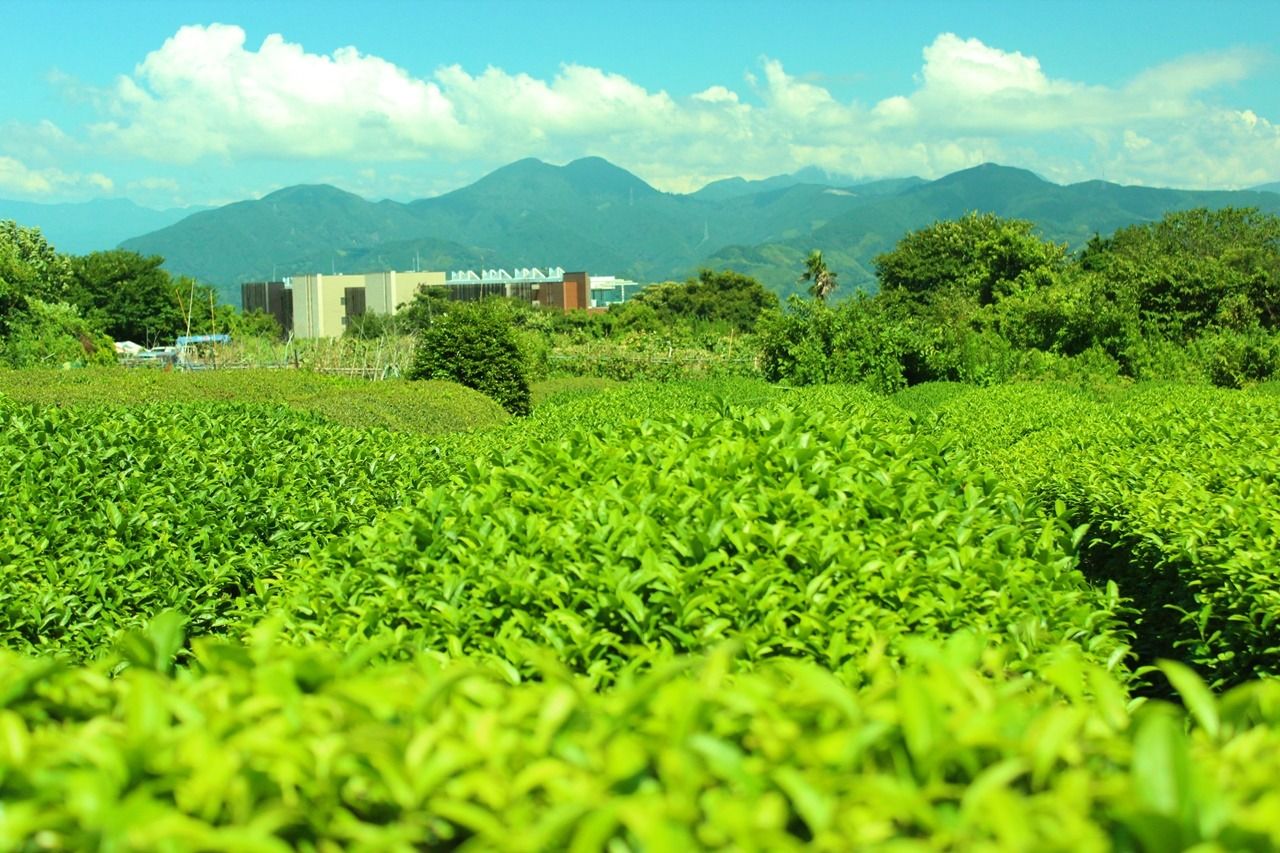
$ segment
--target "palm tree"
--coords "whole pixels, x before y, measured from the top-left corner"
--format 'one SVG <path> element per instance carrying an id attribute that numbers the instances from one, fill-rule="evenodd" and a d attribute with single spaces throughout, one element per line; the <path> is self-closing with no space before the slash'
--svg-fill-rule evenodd
<path id="1" fill-rule="evenodd" d="M 799 282 L 811 282 L 809 293 L 824 303 L 837 284 L 836 280 L 837 274 L 829 270 L 823 258 L 821 251 L 815 250 L 805 259 L 805 271 L 800 277 Z"/>

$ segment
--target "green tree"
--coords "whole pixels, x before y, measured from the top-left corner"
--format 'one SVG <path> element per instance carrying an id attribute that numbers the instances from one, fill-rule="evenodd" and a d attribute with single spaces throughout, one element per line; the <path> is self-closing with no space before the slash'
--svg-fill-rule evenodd
<path id="1" fill-rule="evenodd" d="M 66 257 L 60 254 L 44 238 L 38 229 L 24 227 L 11 220 L 0 221 L 0 336 L 7 334 L 12 324 L 28 310 L 29 300 L 39 300 L 46 303 L 56 303 L 64 300 L 72 279 L 70 265 Z"/>
<path id="2" fill-rule="evenodd" d="M 751 331 L 762 313 L 778 308 L 778 298 L 754 278 L 729 270 L 719 271 L 703 268 L 698 274 L 682 283 L 668 282 L 647 287 L 636 297 L 636 301 L 652 308 L 661 322 L 667 324 L 691 320 L 725 324 L 739 331 Z"/>
<path id="3" fill-rule="evenodd" d="M 837 274 L 831 271 L 825 262 L 821 251 L 813 250 L 805 261 L 805 270 L 798 280 L 802 283 L 810 282 L 809 293 L 821 302 L 825 302 L 836 287 Z"/>
<path id="4" fill-rule="evenodd" d="M 130 340 L 149 345 L 172 338 L 185 330 L 186 322 L 177 292 L 180 286 L 190 289 L 190 281 L 175 283 L 168 272 L 161 268 L 164 260 L 157 256 L 145 257 L 134 252 L 119 249 L 92 253 L 72 260 L 74 282 L 69 296 L 86 318 L 100 326 L 115 340 Z M 207 320 L 210 312 L 203 309 L 204 300 L 192 300 L 193 318 Z"/>
<path id="5" fill-rule="evenodd" d="M 770 312 L 762 317 L 757 332 L 761 353 L 761 369 L 766 379 L 794 385 L 830 383 L 862 383 L 880 392 L 889 393 L 904 387 L 910 378 L 903 372 L 910 348 L 909 328 L 893 315 L 893 307 L 885 300 L 859 293 L 834 308 L 816 300 L 806 300 L 797 295 L 790 297 L 785 311 Z"/>
<path id="6" fill-rule="evenodd" d="M 511 319 L 511 308 L 498 299 L 482 302 L 450 302 L 447 311 L 433 314 L 428 325 L 419 331 L 413 366 L 409 373 L 409 379 L 447 379 L 480 391 L 500 403 L 513 414 L 526 415 L 532 407 L 525 361 Z"/>
<path id="7" fill-rule="evenodd" d="M 27 299 L 24 312 L 14 317 L 6 336 L 0 340 L 0 364 L 14 368 L 52 366 L 115 365 L 116 357 L 111 340 L 89 324 L 72 305 L 64 303 L 47 303 L 39 299 Z"/>
<path id="8" fill-rule="evenodd" d="M 1170 213 L 1156 223 L 1124 227 L 1108 238 L 1095 237 L 1081 254 L 1080 267 L 1098 276 L 1137 312 L 1144 334 L 1186 342 L 1212 325 L 1241 328 L 1255 322 L 1265 328 L 1280 328 L 1280 218 L 1251 209 L 1228 208 L 1217 210 L 1197 209 Z"/>
<path id="9" fill-rule="evenodd" d="M 448 288 L 443 286 L 423 286 L 416 291 L 412 300 L 401 309 L 396 315 L 402 328 L 409 333 L 417 333 L 429 327 L 436 317 L 447 312 L 451 304 Z"/>
<path id="10" fill-rule="evenodd" d="M 1039 239 L 1033 223 L 1024 220 L 1004 219 L 993 214 L 973 212 L 957 220 L 939 221 L 928 227 L 908 234 L 890 251 L 873 259 L 881 291 L 900 290 L 927 301 L 943 290 L 958 291 L 985 306 L 1008 294 L 1046 284 L 1066 264 L 1066 246 Z"/>
<path id="11" fill-rule="evenodd" d="M 227 318 L 227 331 L 235 338 L 260 338 L 268 340 L 279 340 L 283 338 L 283 331 L 275 316 L 259 310 L 245 312 L 238 312 L 233 310 Z"/>

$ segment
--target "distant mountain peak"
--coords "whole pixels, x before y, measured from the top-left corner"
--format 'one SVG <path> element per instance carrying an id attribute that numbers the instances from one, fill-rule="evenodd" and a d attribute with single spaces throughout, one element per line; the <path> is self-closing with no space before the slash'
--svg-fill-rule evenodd
<path id="1" fill-rule="evenodd" d="M 602 157 L 597 155 L 591 155 L 572 160 L 562 168 L 569 169 L 575 169 L 604 167 L 615 170 L 624 171 L 622 168 Z"/>
<path id="2" fill-rule="evenodd" d="M 601 157 L 593 156 L 575 160 L 562 167 L 563 172 L 578 187 L 617 192 L 622 190 L 635 191 L 648 194 L 659 192 L 642 179 L 625 169 Z"/>
<path id="3" fill-rule="evenodd" d="M 592 156 L 578 159 L 562 166 L 551 165 L 535 158 L 525 158 L 494 170 L 471 185 L 452 192 L 449 196 L 462 197 L 475 192 L 485 193 L 494 192 L 510 196 L 532 193 L 548 195 L 577 194 L 594 197 L 627 197 L 632 199 L 659 192 L 634 174 L 601 157 Z"/>
<path id="4" fill-rule="evenodd" d="M 350 192 L 328 184 L 299 184 L 278 189 L 262 197 L 261 201 L 313 202 L 322 199 L 351 199 L 364 200 L 359 196 Z"/>
<path id="5" fill-rule="evenodd" d="M 988 182 L 995 180 L 1005 182 L 1020 181 L 1040 185 L 1051 183 L 1030 170 L 998 164 L 991 162 L 984 163 L 948 174 L 933 183 L 939 184 L 965 182 L 977 179 Z"/>

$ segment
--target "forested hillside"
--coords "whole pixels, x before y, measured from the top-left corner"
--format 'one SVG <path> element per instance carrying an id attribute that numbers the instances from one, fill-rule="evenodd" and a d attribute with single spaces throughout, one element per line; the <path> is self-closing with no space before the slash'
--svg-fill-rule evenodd
<path id="1" fill-rule="evenodd" d="M 409 203 L 371 202 L 327 186 L 296 187 L 192 216 L 165 229 L 125 241 L 124 248 L 165 257 L 168 270 L 213 284 L 227 301 L 238 301 L 238 282 L 306 272 L 535 266 L 559 266 L 653 282 L 683 278 L 699 267 L 727 268 L 755 276 L 781 296 L 797 291 L 795 270 L 809 251 L 818 246 L 843 273 L 846 295 L 856 288 L 874 290 L 873 257 L 892 247 L 904 232 L 975 210 L 1033 220 L 1044 237 L 1078 248 L 1095 234 L 1107 235 L 1120 226 L 1157 220 L 1167 212 L 1198 207 L 1249 206 L 1280 213 L 1280 195 L 1258 192 L 1206 192 L 1127 187 L 1096 181 L 1066 186 L 1049 183 L 1026 171 L 988 164 L 928 182 L 908 179 L 833 186 L 814 173 L 756 182 L 721 181 L 691 195 L 663 194 L 630 173 L 599 158 L 586 158 L 559 168 L 530 158 L 508 165 L 469 186 L 441 196 Z"/>

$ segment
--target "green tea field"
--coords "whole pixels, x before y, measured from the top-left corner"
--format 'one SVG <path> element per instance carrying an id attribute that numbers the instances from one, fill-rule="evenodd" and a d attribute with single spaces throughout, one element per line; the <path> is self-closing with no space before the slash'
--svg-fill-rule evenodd
<path id="1" fill-rule="evenodd" d="M 782 387 L 744 378 L 663 384 L 575 381 L 535 388 L 533 415 L 513 419 L 486 398 L 450 383 L 360 383 L 245 371 L 206 376 L 84 371 L 0 374 L 0 848 L 19 851 L 818 850 L 1274 850 L 1280 842 L 1280 394 L 1143 383 L 1102 396 L 1044 382 L 977 387 L 933 382 L 887 397 L 851 386 Z"/>

